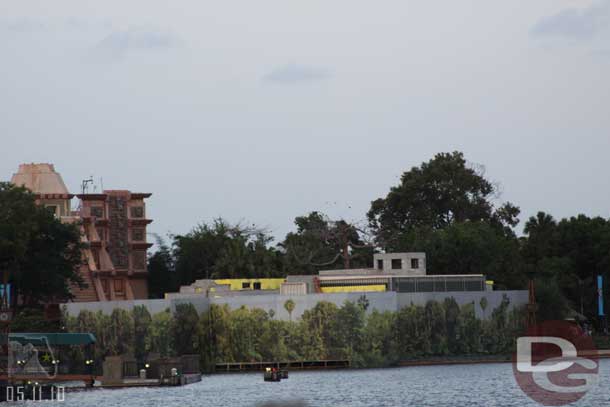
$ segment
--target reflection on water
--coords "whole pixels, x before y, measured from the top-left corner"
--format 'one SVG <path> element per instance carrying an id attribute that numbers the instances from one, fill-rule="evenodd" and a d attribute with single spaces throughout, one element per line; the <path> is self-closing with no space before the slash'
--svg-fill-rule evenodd
<path id="1" fill-rule="evenodd" d="M 148 388 L 109 390 L 94 390 L 66 394 L 66 401 L 61 405 L 70 407 L 135 406 L 182 407 L 199 406 L 297 407 L 314 406 L 353 407 L 410 406 L 456 406 L 506 407 L 539 406 L 524 395 L 514 381 L 511 364 L 490 364 L 484 365 L 429 366 L 392 369 L 337 371 L 291 372 L 290 378 L 279 383 L 263 382 L 262 374 L 247 374 L 217 375 L 204 377 L 202 382 L 179 388 Z M 608 405 L 610 400 L 610 361 L 603 360 L 600 367 L 600 383 L 575 406 L 597 406 Z"/>

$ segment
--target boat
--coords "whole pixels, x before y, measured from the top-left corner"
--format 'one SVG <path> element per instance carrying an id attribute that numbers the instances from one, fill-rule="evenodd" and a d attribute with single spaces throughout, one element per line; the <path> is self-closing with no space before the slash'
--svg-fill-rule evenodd
<path id="1" fill-rule="evenodd" d="M 280 382 L 282 378 L 282 374 L 279 370 L 275 368 L 271 368 L 267 367 L 265 370 L 264 375 L 264 381 L 273 382 Z"/>

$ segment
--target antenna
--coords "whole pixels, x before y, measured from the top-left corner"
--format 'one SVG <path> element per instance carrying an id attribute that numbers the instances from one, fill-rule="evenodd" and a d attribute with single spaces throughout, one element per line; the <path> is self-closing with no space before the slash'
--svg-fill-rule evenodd
<path id="1" fill-rule="evenodd" d="M 93 176 L 90 176 L 89 178 L 82 181 L 81 186 L 81 192 L 82 194 L 86 194 L 88 191 L 89 184 L 93 185 Z"/>

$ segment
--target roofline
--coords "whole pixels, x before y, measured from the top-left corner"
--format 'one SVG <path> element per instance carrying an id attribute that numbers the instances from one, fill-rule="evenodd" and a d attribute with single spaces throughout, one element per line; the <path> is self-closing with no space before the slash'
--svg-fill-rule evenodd
<path id="1" fill-rule="evenodd" d="M 376 274 L 378 275 L 351 275 L 339 276 L 335 275 L 331 276 L 317 276 L 321 280 L 330 280 L 337 279 L 335 280 L 356 279 L 363 279 L 386 278 L 392 278 L 396 277 L 401 278 L 435 278 L 458 277 L 462 278 L 469 277 L 486 277 L 482 274 L 471 274 L 449 275 L 406 275 L 394 274 L 390 275 L 388 274 L 382 275 Z"/>
<path id="2" fill-rule="evenodd" d="M 76 195 L 79 199 L 84 200 L 105 200 L 107 196 L 106 194 L 102 193 L 94 193 L 92 194 L 78 194 Z"/>

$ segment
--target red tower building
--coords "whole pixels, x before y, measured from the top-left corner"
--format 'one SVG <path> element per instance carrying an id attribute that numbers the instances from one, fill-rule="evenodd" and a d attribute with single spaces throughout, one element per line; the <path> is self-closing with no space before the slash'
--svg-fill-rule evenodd
<path id="1" fill-rule="evenodd" d="M 147 242 L 146 228 L 152 221 L 146 217 L 145 199 L 150 197 L 151 193 L 135 193 L 124 190 L 110 190 L 97 193 L 76 195 L 81 200 L 77 211 L 72 211 L 70 205 L 73 194 L 69 193 L 59 173 L 55 172 L 53 164 L 23 164 L 12 178 L 11 182 L 17 185 L 24 186 L 36 194 L 38 204 L 54 208 L 56 216 L 63 222 L 80 224 L 81 238 L 86 247 L 83 251 L 83 264 L 79 272 L 88 288 L 73 287 L 72 292 L 77 302 L 143 299 L 148 298 L 147 277 L 147 250 L 153 245 Z"/>

